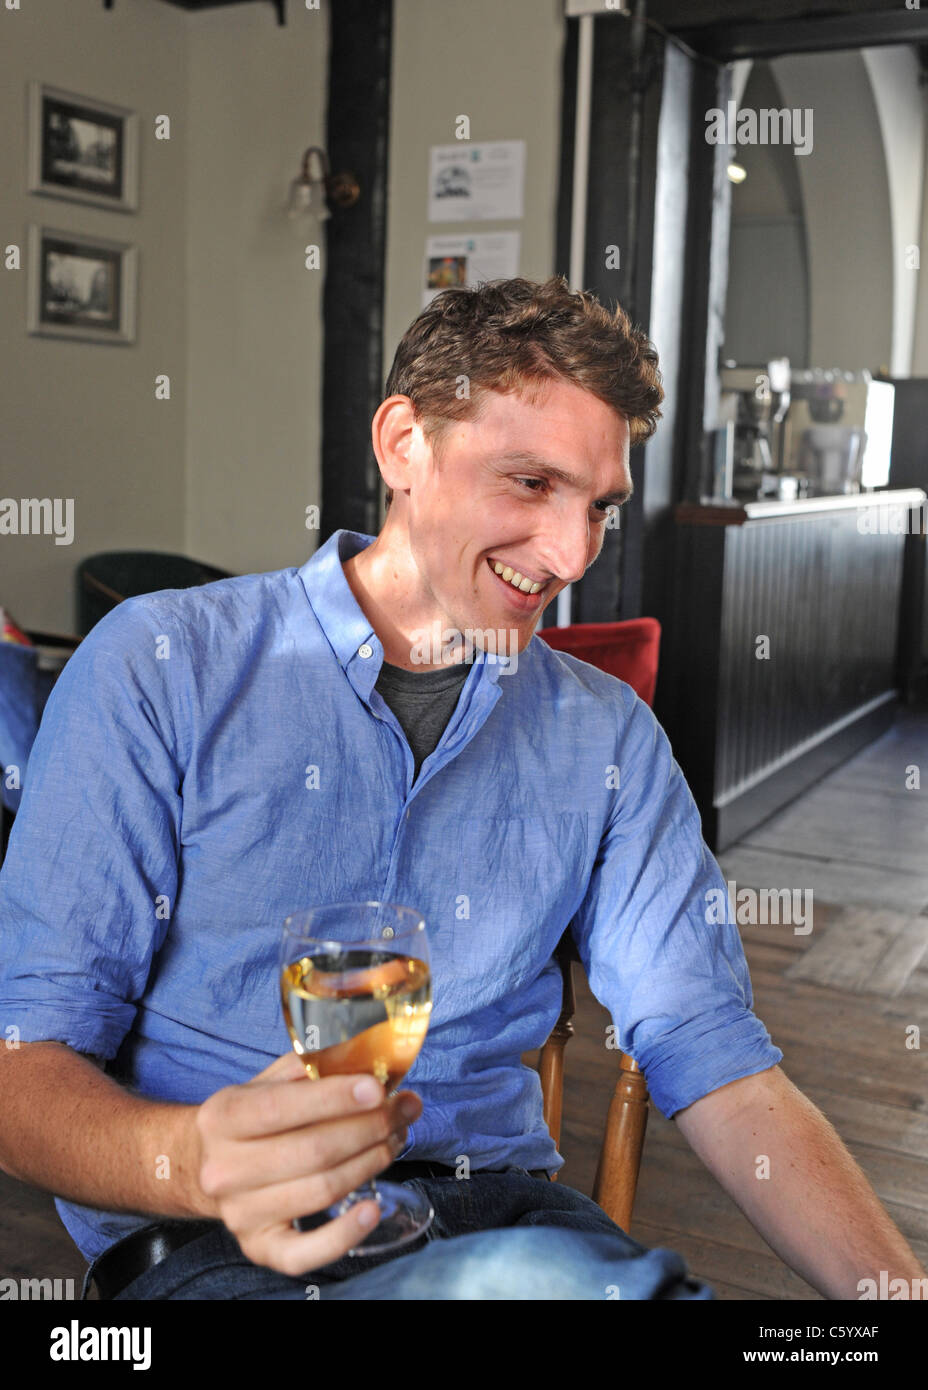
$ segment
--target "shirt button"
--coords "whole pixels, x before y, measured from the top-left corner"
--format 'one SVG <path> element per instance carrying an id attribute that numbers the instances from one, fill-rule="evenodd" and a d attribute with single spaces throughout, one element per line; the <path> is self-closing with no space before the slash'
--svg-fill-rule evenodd
<path id="1" fill-rule="evenodd" d="M 363 658 L 368 658 L 373 655 L 373 650 L 371 646 L 365 643 L 360 646 L 357 653 Z"/>
<path id="2" fill-rule="evenodd" d="M 382 934 L 384 938 L 392 938 L 395 934 L 393 927 L 386 926 L 383 930 Z"/>

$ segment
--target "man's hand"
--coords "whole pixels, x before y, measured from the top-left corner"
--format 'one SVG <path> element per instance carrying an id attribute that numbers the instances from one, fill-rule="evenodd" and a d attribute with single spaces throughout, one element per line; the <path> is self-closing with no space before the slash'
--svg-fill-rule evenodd
<path id="1" fill-rule="evenodd" d="M 860 1299 L 863 1279 L 875 1279 L 878 1287 L 880 1271 L 912 1282 L 912 1298 L 921 1296 L 918 1282 L 927 1274 L 876 1196 L 866 1177 L 824 1114 L 777 1067 L 728 1083 L 675 1114 L 674 1118 L 688 1142 L 766 1241 L 791 1268 L 828 1299 Z"/>
<path id="2" fill-rule="evenodd" d="M 311 1081 L 300 1058 L 291 1051 L 248 1082 L 218 1090 L 197 1108 L 195 1121 L 201 1145 L 199 1184 L 213 1208 L 213 1215 L 224 1222 L 249 1260 L 294 1277 L 334 1261 L 360 1242 L 379 1218 L 377 1203 L 367 1199 L 314 1231 L 302 1233 L 292 1229 L 292 1219 L 321 1212 L 391 1164 L 408 1139 L 406 1126 L 421 1115 L 421 1100 L 409 1090 L 387 1099 L 382 1085 L 371 1076 L 337 1076 Z"/>

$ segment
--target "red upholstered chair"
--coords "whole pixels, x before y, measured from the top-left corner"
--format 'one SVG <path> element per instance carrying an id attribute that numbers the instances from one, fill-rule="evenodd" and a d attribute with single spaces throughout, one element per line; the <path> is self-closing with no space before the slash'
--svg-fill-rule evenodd
<path id="1" fill-rule="evenodd" d="M 645 617 L 621 622 L 575 624 L 567 627 L 551 627 L 539 630 L 537 634 L 553 648 L 564 651 L 605 671 L 630 685 L 644 702 L 652 706 L 656 686 L 661 628 L 657 619 Z"/>
<path id="2" fill-rule="evenodd" d="M 647 1123 L 649 1097 L 645 1078 L 632 1058 L 623 1053 L 619 1060 L 619 1076 L 610 1105 L 593 1190 L 593 1198 L 616 1224 L 629 1231 Z M 543 629 L 536 634 L 551 646 L 590 663 L 626 682 L 650 707 L 656 686 L 661 625 L 651 617 L 621 622 L 583 624 Z M 555 1027 L 540 1052 L 539 1071 L 544 1103 L 544 1117 L 555 1144 L 559 1144 L 562 1113 L 564 1046 L 574 1031 L 571 1019 L 575 1010 L 572 964 L 580 959 L 568 928 L 555 951 L 563 978 L 562 1010 Z"/>

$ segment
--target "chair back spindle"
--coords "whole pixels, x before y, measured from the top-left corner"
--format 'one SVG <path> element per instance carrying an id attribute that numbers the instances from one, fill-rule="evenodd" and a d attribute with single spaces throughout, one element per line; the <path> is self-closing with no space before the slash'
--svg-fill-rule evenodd
<path id="1" fill-rule="evenodd" d="M 630 1227 L 647 1124 L 649 1096 L 645 1079 L 636 1062 L 624 1052 L 619 1054 L 619 1073 L 609 1107 L 600 1151 L 592 1196 L 610 1218 L 626 1232 Z M 575 995 L 572 976 L 573 961 L 580 961 L 569 927 L 555 951 L 562 974 L 562 1007 L 558 1020 L 540 1051 L 539 1073 L 542 1090 L 544 1118 L 555 1145 L 560 1148 L 563 1103 L 564 1048 L 574 1032 Z"/>
<path id="2" fill-rule="evenodd" d="M 592 1197 L 616 1224 L 628 1232 L 630 1226 L 647 1124 L 649 1097 L 645 1077 L 631 1056 L 619 1054 L 619 1073 L 608 1111 Z M 657 681 L 661 626 L 656 619 L 646 617 L 618 622 L 577 624 L 540 629 L 537 635 L 554 649 L 564 651 L 626 682 L 645 703 L 652 706 Z M 539 1067 L 545 1121 L 556 1145 L 560 1148 L 563 1096 L 564 1049 L 574 1030 L 575 998 L 571 971 L 573 962 L 580 960 L 569 927 L 555 950 L 563 980 L 562 1009 L 556 1024 L 540 1052 Z"/>

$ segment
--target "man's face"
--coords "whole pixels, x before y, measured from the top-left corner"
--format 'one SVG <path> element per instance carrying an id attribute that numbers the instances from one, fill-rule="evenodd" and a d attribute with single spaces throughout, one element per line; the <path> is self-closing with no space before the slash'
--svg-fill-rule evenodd
<path id="1" fill-rule="evenodd" d="M 587 391 L 559 381 L 544 382 L 534 404 L 516 394 L 487 393 L 480 420 L 451 425 L 438 462 L 417 425 L 410 449 L 409 546 L 423 589 L 424 606 L 445 628 L 518 632 L 517 651 L 526 647 L 546 607 L 565 586 L 580 579 L 601 551 L 609 503 L 620 504 L 631 492 L 628 421 Z M 521 592 L 495 572 L 496 563 L 512 569 L 515 574 L 544 585 L 534 593 Z M 554 465 L 564 476 L 551 476 L 542 464 Z"/>

